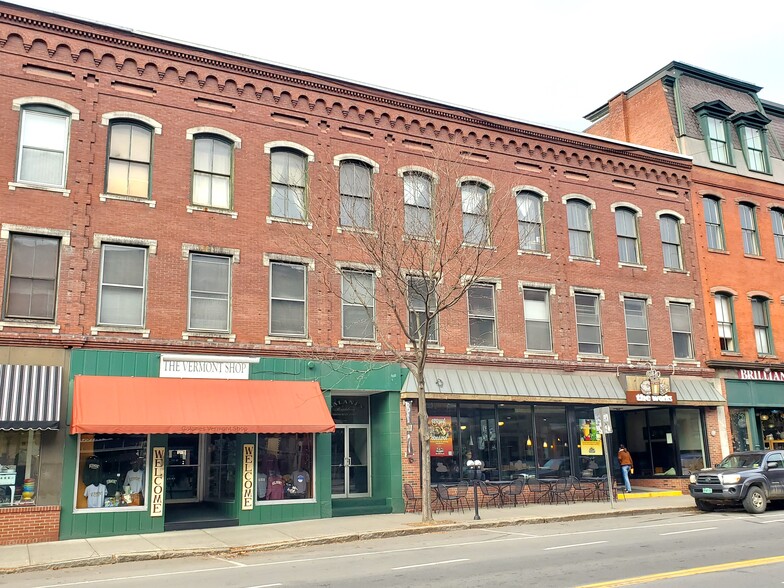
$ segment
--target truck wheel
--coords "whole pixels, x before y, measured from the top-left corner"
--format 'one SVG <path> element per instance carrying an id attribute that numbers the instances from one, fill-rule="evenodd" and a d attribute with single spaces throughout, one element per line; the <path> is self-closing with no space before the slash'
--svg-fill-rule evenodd
<path id="1" fill-rule="evenodd" d="M 700 499 L 695 499 L 695 503 L 698 510 L 706 512 L 713 512 L 715 508 L 713 504 Z"/>
<path id="2" fill-rule="evenodd" d="M 764 491 L 759 486 L 752 486 L 748 491 L 745 498 L 743 500 L 743 506 L 748 513 L 755 514 L 760 514 L 766 511 L 767 501 Z"/>

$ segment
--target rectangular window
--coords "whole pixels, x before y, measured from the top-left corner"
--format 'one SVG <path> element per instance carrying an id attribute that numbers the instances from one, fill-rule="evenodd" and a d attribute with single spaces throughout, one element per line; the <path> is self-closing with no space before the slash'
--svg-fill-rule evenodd
<path id="1" fill-rule="evenodd" d="M 80 434 L 79 439 L 79 450 L 76 501 L 76 510 L 87 510 L 117 508 L 144 507 L 148 496 L 147 481 L 147 455 L 148 435 L 126 435 Z"/>
<path id="2" fill-rule="evenodd" d="M 707 197 L 703 199 L 703 205 L 707 236 L 708 248 L 718 250 L 724 250 L 724 237 L 722 225 L 720 206 L 719 201 L 714 198 Z"/>
<path id="3" fill-rule="evenodd" d="M 193 161 L 193 193 L 192 197 L 193 205 L 226 209 L 231 208 L 232 158 L 233 146 L 228 141 L 209 136 L 200 136 L 195 139 Z"/>
<path id="4" fill-rule="evenodd" d="M 567 214 L 568 230 L 570 249 L 570 255 L 577 257 L 593 258 L 591 219 L 591 204 L 580 200 L 571 200 L 567 202 Z"/>
<path id="5" fill-rule="evenodd" d="M 106 185 L 106 191 L 111 194 L 148 198 L 150 191 L 151 161 L 152 147 L 152 130 L 136 124 L 126 123 L 115 123 L 110 126 L 110 133 Z"/>
<path id="6" fill-rule="evenodd" d="M 258 435 L 257 448 L 256 500 L 266 502 L 314 498 L 314 434 L 275 434 L 273 435 Z"/>
<path id="7" fill-rule="evenodd" d="M 23 498 L 24 481 L 31 478 L 40 482 L 39 471 L 40 462 L 41 430 L 27 430 L 21 431 L 13 430 L 5 431 L 0 429 L 0 462 L 3 466 L 0 470 L 0 507 L 17 505 Z M 35 493 L 31 499 L 25 498 L 23 505 L 35 504 L 36 498 Z"/>
<path id="8" fill-rule="evenodd" d="M 367 229 L 372 227 L 371 216 L 371 167 L 364 163 L 355 161 L 345 161 L 340 164 L 340 196 L 341 200 L 340 223 L 342 227 L 355 227 Z"/>
<path id="9" fill-rule="evenodd" d="M 640 357 L 645 358 L 650 357 L 650 352 L 646 305 L 647 301 L 643 299 L 624 298 L 624 309 L 628 352 L 630 357 Z"/>
<path id="10" fill-rule="evenodd" d="M 544 251 L 544 243 L 542 225 L 542 199 L 539 195 L 529 192 L 522 191 L 516 195 L 517 207 L 519 245 L 521 250 L 530 251 Z"/>
<path id="11" fill-rule="evenodd" d="M 771 215 L 772 225 L 777 259 L 784 260 L 784 212 L 778 209 L 771 209 Z"/>
<path id="12" fill-rule="evenodd" d="M 4 310 L 4 318 L 53 321 L 55 316 L 60 239 L 33 235 L 12 234 L 10 240 L 10 249 L 8 265 Z"/>
<path id="13" fill-rule="evenodd" d="M 461 187 L 463 219 L 463 239 L 465 243 L 477 245 L 485 245 L 489 244 L 488 204 L 489 188 L 475 182 L 466 182 Z"/>
<path id="14" fill-rule="evenodd" d="M 145 322 L 146 279 L 147 250 L 142 247 L 104 244 L 102 248 L 98 319 L 99 324 L 133 327 L 143 327 Z"/>
<path id="15" fill-rule="evenodd" d="M 342 285 L 342 338 L 353 339 L 375 340 L 375 274 L 367 271 L 344 271 Z"/>
<path id="16" fill-rule="evenodd" d="M 736 352 L 734 332 L 734 321 L 731 297 L 725 294 L 715 294 L 715 309 L 718 328 L 718 333 L 721 351 Z"/>
<path id="17" fill-rule="evenodd" d="M 694 354 L 692 338 L 691 313 L 691 308 L 689 304 L 685 303 L 670 303 L 669 307 L 674 353 L 674 357 L 678 359 L 694 359 Z"/>
<path id="18" fill-rule="evenodd" d="M 305 337 L 307 333 L 306 322 L 306 267 L 301 264 L 273 262 L 270 265 L 270 277 L 271 281 L 270 292 L 270 335 Z"/>
<path id="19" fill-rule="evenodd" d="M 405 211 L 405 231 L 407 235 L 422 237 L 430 237 L 432 233 L 432 201 L 433 183 L 430 177 L 421 173 L 411 172 L 404 175 L 403 180 Z"/>
<path id="20" fill-rule="evenodd" d="M 602 344 L 599 308 L 599 294 L 575 293 L 576 320 L 577 326 L 578 353 L 585 354 L 602 354 Z"/>
<path id="21" fill-rule="evenodd" d="M 708 140 L 709 154 L 711 161 L 727 164 L 730 164 L 729 147 L 727 137 L 725 121 L 715 117 L 707 116 L 706 121 L 708 136 Z"/>
<path id="22" fill-rule="evenodd" d="M 303 154 L 296 151 L 285 149 L 277 149 L 271 152 L 271 215 L 277 217 L 304 220 L 306 216 L 307 157 Z"/>
<path id="23" fill-rule="evenodd" d="M 425 278 L 415 277 L 408 277 L 409 336 L 416 341 L 420 340 L 425 329 L 428 314 L 431 318 L 427 332 L 427 342 L 438 343 L 438 317 L 433 314 L 437 307 L 437 301 L 434 281 Z"/>
<path id="24" fill-rule="evenodd" d="M 626 208 L 618 208 L 615 212 L 617 240 L 618 238 L 619 262 L 624 263 L 637 264 L 640 262 L 638 249 L 637 218 L 634 211 Z"/>
<path id="25" fill-rule="evenodd" d="M 484 347 L 493 348 L 497 347 L 496 328 L 495 285 L 491 284 L 475 284 L 468 289 L 469 344 L 473 347 Z"/>
<path id="26" fill-rule="evenodd" d="M 763 143 L 763 134 L 760 129 L 752 127 L 744 126 L 743 129 L 744 145 L 746 149 L 747 163 L 750 170 L 759 172 L 768 173 L 767 159 Z"/>
<path id="27" fill-rule="evenodd" d="M 760 298 L 754 298 L 751 300 L 752 308 L 752 314 L 757 352 L 761 355 L 767 355 L 771 354 L 771 338 L 769 317 L 768 300 Z"/>
<path id="28" fill-rule="evenodd" d="M 552 345 L 549 298 L 550 292 L 542 289 L 524 288 L 524 306 L 526 345 L 527 350 L 544 351 L 552 351 Z"/>
<path id="29" fill-rule="evenodd" d="M 760 255 L 758 234 L 757 233 L 756 212 L 754 206 L 747 204 L 740 204 L 739 208 L 743 242 L 744 253 L 748 255 Z"/>
<path id="30" fill-rule="evenodd" d="M 681 246 L 680 227 L 679 220 L 672 216 L 664 215 L 660 217 L 660 232 L 663 251 L 664 267 L 669 269 L 680 270 L 683 268 L 681 256 Z"/>
<path id="31" fill-rule="evenodd" d="M 190 260 L 189 307 L 188 320 L 188 330 L 226 332 L 230 331 L 230 297 L 231 275 L 231 258 L 222 256 L 191 253 Z"/>
<path id="32" fill-rule="evenodd" d="M 62 111 L 43 106 L 33 106 L 22 109 L 17 172 L 17 181 L 25 183 L 38 184 L 56 187 L 65 187 L 65 180 L 70 116 Z"/>

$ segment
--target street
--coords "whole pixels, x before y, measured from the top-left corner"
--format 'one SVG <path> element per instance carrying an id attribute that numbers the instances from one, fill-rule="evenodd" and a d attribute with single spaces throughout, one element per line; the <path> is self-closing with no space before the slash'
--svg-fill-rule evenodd
<path id="1" fill-rule="evenodd" d="M 784 558 L 779 542 L 770 540 L 784 526 L 784 511 L 771 511 L 756 517 L 734 510 L 711 513 L 684 513 L 612 518 L 546 524 L 523 525 L 427 534 L 243 555 L 234 558 L 202 557 L 150 561 L 10 575 L 0 579 L 0 585 L 27 588 L 78 586 L 168 587 L 219 586 L 223 588 L 257 588 L 277 586 L 452 586 L 533 584 L 538 587 L 648 585 L 660 587 L 704 585 L 708 582 L 741 586 L 780 584 L 784 577 Z"/>

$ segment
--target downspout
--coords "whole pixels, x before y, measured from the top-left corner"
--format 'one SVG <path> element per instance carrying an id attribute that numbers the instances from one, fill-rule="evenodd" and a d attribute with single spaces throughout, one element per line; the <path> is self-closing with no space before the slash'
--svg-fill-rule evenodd
<path id="1" fill-rule="evenodd" d="M 673 75 L 673 99 L 675 104 L 677 128 L 676 131 L 676 138 L 678 145 L 678 149 L 680 153 L 684 153 L 683 146 L 681 140 L 685 133 L 685 124 L 680 96 L 680 78 L 682 74 L 680 71 L 676 71 Z"/>

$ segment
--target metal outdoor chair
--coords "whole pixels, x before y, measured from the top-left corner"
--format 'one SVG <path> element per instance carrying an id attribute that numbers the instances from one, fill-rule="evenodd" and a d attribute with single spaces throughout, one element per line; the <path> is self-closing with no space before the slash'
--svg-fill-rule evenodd
<path id="1" fill-rule="evenodd" d="M 447 487 L 442 484 L 438 484 L 436 488 L 438 498 L 443 508 L 447 508 L 451 511 L 455 510 L 455 508 L 459 508 L 463 510 L 462 506 L 460 503 L 460 496 L 457 494 L 450 494 Z"/>
<path id="2" fill-rule="evenodd" d="M 559 478 L 556 483 L 552 491 L 554 500 L 557 504 L 563 499 L 564 503 L 575 502 L 573 494 L 573 485 L 571 477 L 564 478 Z"/>
<path id="3" fill-rule="evenodd" d="M 422 499 L 416 495 L 412 485 L 408 483 L 405 483 L 404 486 L 405 508 L 405 512 L 408 512 L 409 508 L 411 508 L 411 512 L 416 512 L 421 509 L 421 505 Z"/>
<path id="4" fill-rule="evenodd" d="M 526 480 L 518 478 L 511 483 L 507 488 L 505 495 L 507 498 L 507 502 L 512 502 L 513 506 L 518 506 L 518 499 L 522 501 L 523 505 L 527 504 L 525 496 L 525 490 Z"/>
<path id="5" fill-rule="evenodd" d="M 489 486 L 483 481 L 479 481 L 478 483 L 482 495 L 481 500 L 482 507 L 495 503 L 495 506 L 501 506 L 502 502 L 501 501 L 502 497 L 500 492 L 500 488 L 493 486 Z"/>
<path id="6" fill-rule="evenodd" d="M 462 511 L 463 505 L 470 510 L 470 506 L 467 497 L 470 486 L 467 481 L 464 480 L 459 483 L 457 487 L 456 494 L 458 498 L 458 504 Z"/>
<path id="7" fill-rule="evenodd" d="M 546 499 L 552 503 L 551 485 L 536 478 L 529 478 L 527 482 L 528 490 L 532 497 L 532 501 L 538 503 Z"/>
<path id="8" fill-rule="evenodd" d="M 579 497 L 583 502 L 593 498 L 596 486 L 593 482 L 577 479 L 576 477 L 572 477 L 573 495 L 576 501 Z"/>

